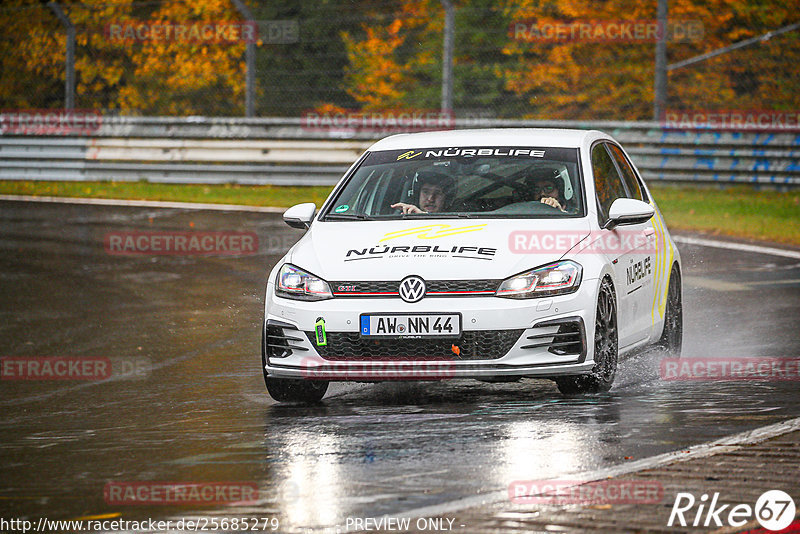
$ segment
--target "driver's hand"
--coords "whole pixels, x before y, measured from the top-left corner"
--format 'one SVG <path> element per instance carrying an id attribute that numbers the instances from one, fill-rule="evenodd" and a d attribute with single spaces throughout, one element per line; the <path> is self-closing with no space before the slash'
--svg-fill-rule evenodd
<path id="1" fill-rule="evenodd" d="M 412 204 L 401 203 L 391 204 L 390 208 L 400 209 L 403 214 L 424 213 L 421 209 L 416 206 Z"/>
<path id="2" fill-rule="evenodd" d="M 558 200 L 552 197 L 545 197 L 541 199 L 541 202 L 550 206 L 558 209 L 563 212 L 565 209 Z"/>

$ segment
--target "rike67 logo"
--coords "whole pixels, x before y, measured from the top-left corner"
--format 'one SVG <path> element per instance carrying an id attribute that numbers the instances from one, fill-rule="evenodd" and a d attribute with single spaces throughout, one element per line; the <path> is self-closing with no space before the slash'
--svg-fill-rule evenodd
<path id="1" fill-rule="evenodd" d="M 678 492 L 670 514 L 667 526 L 696 527 L 723 527 L 723 520 L 731 527 L 742 527 L 754 519 L 765 529 L 772 531 L 779 531 L 784 529 L 792 523 L 796 511 L 795 504 L 791 496 L 780 490 L 771 490 L 763 493 L 757 500 L 754 507 L 747 504 L 721 504 L 719 500 L 720 492 L 715 492 L 709 502 L 709 494 L 704 494 L 698 499 L 690 493 Z"/>

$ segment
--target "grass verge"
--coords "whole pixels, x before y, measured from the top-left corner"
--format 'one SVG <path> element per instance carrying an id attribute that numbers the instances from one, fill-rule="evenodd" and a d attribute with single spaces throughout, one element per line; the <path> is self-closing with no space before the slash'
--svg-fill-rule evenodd
<path id="1" fill-rule="evenodd" d="M 800 246 L 800 192 L 757 191 L 748 186 L 734 186 L 723 189 L 715 188 L 659 185 L 649 187 L 671 230 L 688 230 Z M 315 202 L 319 207 L 330 191 L 330 187 L 248 186 L 232 185 L 157 184 L 144 182 L 76 182 L 0 181 L 0 194 L 155 200 L 287 207 L 302 202 Z"/>
<path id="2" fill-rule="evenodd" d="M 697 231 L 718 235 L 723 235 L 800 246 L 800 191 L 782 192 L 764 190 L 757 191 L 747 186 L 735 186 L 724 189 L 686 186 L 676 187 L 660 185 L 650 187 L 651 192 L 663 214 L 670 231 L 682 230 Z"/>
<path id="3" fill-rule="evenodd" d="M 0 194 L 93 198 L 106 198 L 136 200 L 150 200 L 266 206 L 287 207 L 303 202 L 314 202 L 319 206 L 327 197 L 332 187 L 308 187 L 222 184 L 216 185 L 181 184 L 168 184 L 141 182 L 77 182 L 55 181 L 0 181 Z"/>

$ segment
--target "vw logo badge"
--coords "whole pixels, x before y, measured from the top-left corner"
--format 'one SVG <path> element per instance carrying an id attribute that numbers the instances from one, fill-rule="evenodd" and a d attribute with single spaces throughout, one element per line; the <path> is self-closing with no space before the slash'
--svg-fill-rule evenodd
<path id="1" fill-rule="evenodd" d="M 426 286 L 424 280 L 417 276 L 408 276 L 400 282 L 398 291 L 401 298 L 405 301 L 411 303 L 417 302 L 424 297 L 426 290 Z"/>

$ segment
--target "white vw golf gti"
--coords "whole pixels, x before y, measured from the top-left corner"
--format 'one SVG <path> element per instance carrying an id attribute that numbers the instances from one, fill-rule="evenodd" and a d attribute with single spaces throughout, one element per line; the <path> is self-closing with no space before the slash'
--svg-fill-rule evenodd
<path id="1" fill-rule="evenodd" d="M 674 355 L 680 354 L 682 335 L 681 262 L 658 208 L 628 155 L 613 138 L 599 131 L 525 129 L 451 131 L 397 135 L 376 142 L 355 162 L 318 211 L 314 204 L 299 204 L 284 212 L 285 223 L 308 231 L 272 269 L 267 281 L 261 362 L 268 392 L 278 401 L 319 401 L 332 381 L 430 380 L 469 378 L 492 382 L 518 380 L 525 377 L 554 379 L 563 394 L 595 393 L 611 388 L 620 356 L 656 343 Z"/>

